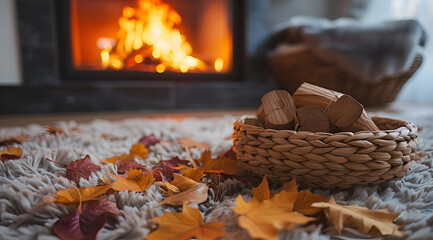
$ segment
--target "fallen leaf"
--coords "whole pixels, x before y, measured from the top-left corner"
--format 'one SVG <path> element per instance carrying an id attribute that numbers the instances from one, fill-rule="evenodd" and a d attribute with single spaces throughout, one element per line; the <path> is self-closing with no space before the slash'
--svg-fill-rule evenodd
<path id="1" fill-rule="evenodd" d="M 112 157 L 101 161 L 107 164 L 112 163 L 110 164 L 115 164 L 117 160 L 124 161 L 135 161 L 135 158 L 141 159 L 143 160 L 147 158 L 149 153 L 148 149 L 141 144 L 134 144 L 130 149 L 128 154 L 116 155 Z"/>
<path id="2" fill-rule="evenodd" d="M 253 198 L 254 198 L 260 201 L 267 200 L 271 199 L 270 198 L 270 192 L 267 179 L 265 174 L 265 176 L 263 178 L 262 182 L 260 183 L 258 187 L 252 189 L 253 194 Z"/>
<path id="3" fill-rule="evenodd" d="M 185 148 L 196 148 L 200 150 L 210 149 L 208 148 L 210 148 L 209 144 L 201 142 L 198 142 L 188 138 L 185 137 L 178 140 L 179 145 L 180 144 Z"/>
<path id="4" fill-rule="evenodd" d="M 197 162 L 198 162 L 200 166 L 204 169 L 204 172 L 209 173 L 223 173 L 229 175 L 231 175 L 239 171 L 238 162 L 239 161 L 228 158 L 219 159 L 215 159 L 211 157 L 211 152 L 209 151 L 205 151 Z"/>
<path id="5" fill-rule="evenodd" d="M 326 197 L 314 194 L 313 194 L 308 190 L 304 191 L 302 191 L 298 193 L 297 198 L 294 204 L 294 208 L 293 210 L 303 214 L 306 215 L 313 215 L 321 211 L 321 209 L 319 208 L 313 207 L 311 206 L 313 203 L 326 201 Z"/>
<path id="6" fill-rule="evenodd" d="M 226 158 L 234 160 L 238 161 L 237 160 L 237 156 L 233 149 L 233 147 L 231 148 L 225 152 L 220 155 L 219 158 L 220 159 Z"/>
<path id="7" fill-rule="evenodd" d="M 161 189 L 163 193 L 169 196 L 171 196 L 175 194 L 180 193 L 181 191 L 179 188 L 172 184 L 167 182 L 158 181 L 157 184 L 160 185 Z"/>
<path id="8" fill-rule="evenodd" d="M 151 233 L 147 237 L 148 240 L 159 240 L 163 239 L 182 240 L 190 239 L 194 237 L 198 239 L 207 240 L 211 240 L 227 236 L 223 229 L 226 224 L 222 222 L 213 222 L 203 223 L 203 218 L 199 210 L 188 206 L 187 204 L 183 204 L 183 209 L 181 213 L 177 213 L 165 212 L 163 216 L 159 217 L 155 217 L 152 219 L 158 223 L 158 229 Z"/>
<path id="9" fill-rule="evenodd" d="M 369 210 L 368 208 L 357 205 L 352 205 L 344 206 L 337 204 L 332 195 L 329 202 L 325 202 L 313 203 L 312 206 L 318 208 L 326 208 L 325 212 L 329 220 L 331 220 L 340 235 L 343 227 L 355 227 L 362 233 L 376 235 L 378 232 L 382 235 L 393 235 L 401 237 L 404 236 L 402 232 L 398 230 L 400 227 L 392 222 L 401 214 L 399 213 L 390 213 L 387 209 L 375 210 Z"/>
<path id="10" fill-rule="evenodd" d="M 22 135 L 24 136 L 15 136 L 7 137 L 0 141 L 0 146 L 7 146 L 15 144 L 20 144 L 24 141 L 28 140 L 28 138 L 30 137 Z"/>
<path id="11" fill-rule="evenodd" d="M 11 147 L 9 148 L 5 148 L 0 151 L 0 160 L 3 162 L 10 160 L 15 160 L 21 158 L 22 154 L 22 149 L 18 147 Z"/>
<path id="12" fill-rule="evenodd" d="M 204 169 L 200 168 L 182 168 L 181 171 L 182 175 L 195 181 L 199 182 L 200 180 L 204 175 Z"/>
<path id="13" fill-rule="evenodd" d="M 206 201 L 208 197 L 208 184 L 200 183 L 176 173 L 172 175 L 174 176 L 174 180 L 169 183 L 175 186 L 182 191 L 174 195 L 164 198 L 164 200 L 157 205 L 161 205 L 165 204 L 175 206 L 179 206 L 185 203 L 201 203 Z"/>
<path id="14" fill-rule="evenodd" d="M 239 215 L 238 222 L 239 226 L 248 231 L 248 232 L 252 238 L 271 239 L 277 239 L 277 236 L 280 230 L 289 230 L 298 225 L 305 224 L 315 219 L 291 211 L 290 204 L 286 204 L 284 201 L 289 199 L 291 194 L 286 192 L 281 192 L 269 200 L 260 201 L 254 198 L 252 198 L 247 204 L 240 194 L 236 199 L 236 207 L 232 210 Z M 296 200 L 292 199 L 292 203 Z"/>
<path id="15" fill-rule="evenodd" d="M 123 174 L 127 172 L 132 168 L 133 169 L 140 169 L 144 172 L 142 173 L 148 174 L 150 171 L 144 165 L 140 164 L 135 161 L 125 161 L 117 160 L 115 163 L 115 164 L 117 168 L 117 173 L 119 174 Z"/>
<path id="16" fill-rule="evenodd" d="M 168 160 L 161 160 L 158 164 L 153 167 L 152 172 L 154 173 L 154 177 L 159 181 L 167 181 L 173 177 L 173 173 L 176 169 L 176 167 L 185 166 L 189 164 L 189 161 L 185 160 L 182 160 L 177 157 L 173 157 L 172 159 Z"/>
<path id="17" fill-rule="evenodd" d="M 155 180 L 155 179 L 152 174 L 147 174 L 147 176 L 141 171 L 143 170 L 130 169 L 129 172 L 128 177 L 127 179 L 108 173 L 111 177 L 116 178 L 115 182 L 111 184 L 112 189 L 116 191 L 121 191 L 126 190 L 133 191 L 142 192 L 152 185 L 152 184 Z"/>
<path id="18" fill-rule="evenodd" d="M 116 205 L 116 204 L 106 199 L 101 199 L 99 200 L 91 201 L 83 203 L 81 207 L 81 214 L 78 208 L 74 210 L 71 214 L 64 218 L 60 218 L 53 226 L 53 230 L 58 237 L 65 240 L 73 239 L 77 240 L 84 240 L 97 239 L 99 233 L 101 229 L 105 226 L 107 215 L 116 215 L 118 216 L 123 215 L 119 210 Z"/>
<path id="19" fill-rule="evenodd" d="M 64 132 L 64 130 L 51 125 L 52 126 L 46 126 L 46 132 L 50 134 L 63 134 Z"/>
<path id="20" fill-rule="evenodd" d="M 66 178 L 67 178 L 74 181 L 78 183 L 80 178 L 88 179 L 92 172 L 97 172 L 101 170 L 101 167 L 97 165 L 92 163 L 89 155 L 87 155 L 82 159 L 81 159 L 66 163 Z"/>
<path id="21" fill-rule="evenodd" d="M 52 195 L 56 198 L 54 200 L 50 199 L 48 199 L 41 204 L 48 202 L 67 203 L 79 203 L 87 201 L 94 200 L 101 195 L 106 193 L 112 187 L 109 185 L 104 185 L 102 186 L 93 186 L 86 188 L 85 187 L 60 190 L 55 194 Z"/>
<path id="22" fill-rule="evenodd" d="M 141 138 L 138 142 L 139 143 L 145 146 L 146 147 L 148 147 L 160 142 L 160 139 L 159 139 L 153 135 L 149 135 L 151 136 L 145 136 Z"/>

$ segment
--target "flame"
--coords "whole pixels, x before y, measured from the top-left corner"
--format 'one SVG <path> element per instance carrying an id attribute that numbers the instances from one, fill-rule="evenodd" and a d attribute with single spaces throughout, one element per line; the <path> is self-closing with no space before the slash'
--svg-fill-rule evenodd
<path id="1" fill-rule="evenodd" d="M 121 69 L 124 67 L 129 67 L 146 62 L 151 62 L 154 67 L 154 71 L 161 73 L 167 70 L 176 71 L 184 73 L 197 69 L 203 71 L 208 70 L 209 66 L 201 60 L 192 56 L 193 48 L 184 35 L 180 32 L 179 27 L 182 21 L 180 15 L 170 6 L 160 0 L 139 0 L 138 4 L 138 8 L 125 7 L 121 16 L 118 21 L 120 28 L 117 34 L 117 39 L 113 46 L 105 44 L 101 44 L 101 65 L 105 68 L 110 67 L 114 69 Z M 222 71 L 223 65 L 223 60 L 219 58 L 215 61 L 214 68 L 218 72 Z"/>

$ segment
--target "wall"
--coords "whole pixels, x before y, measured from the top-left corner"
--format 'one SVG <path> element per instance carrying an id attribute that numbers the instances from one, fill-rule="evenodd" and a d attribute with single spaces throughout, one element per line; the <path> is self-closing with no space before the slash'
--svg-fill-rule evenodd
<path id="1" fill-rule="evenodd" d="M 1 0 L 0 3 L 0 58 L 0 85 L 17 85 L 21 82 L 19 53 L 17 28 L 16 25 L 16 21 L 15 0 Z"/>

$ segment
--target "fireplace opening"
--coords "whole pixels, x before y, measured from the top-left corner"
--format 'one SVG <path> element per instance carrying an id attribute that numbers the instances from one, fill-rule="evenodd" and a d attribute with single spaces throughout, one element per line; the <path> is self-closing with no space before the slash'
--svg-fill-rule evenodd
<path id="1" fill-rule="evenodd" d="M 123 0 L 71 0 L 67 3 L 60 4 L 63 13 L 59 16 L 63 22 L 60 26 L 60 56 L 63 61 L 62 68 L 62 74 L 65 80 L 86 80 L 90 79 L 117 80 L 123 79 L 132 80 L 155 80 L 160 79 L 175 80 L 179 79 L 192 80 L 196 79 L 227 80 L 240 80 L 242 73 L 243 50 L 241 46 L 243 39 L 242 23 L 243 15 L 241 10 L 242 6 L 235 0 Z"/>

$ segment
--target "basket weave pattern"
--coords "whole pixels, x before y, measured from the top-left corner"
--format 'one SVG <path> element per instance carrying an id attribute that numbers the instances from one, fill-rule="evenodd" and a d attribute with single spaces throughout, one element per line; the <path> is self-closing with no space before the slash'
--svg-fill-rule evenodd
<path id="1" fill-rule="evenodd" d="M 380 129 L 395 129 L 393 130 L 382 130 L 374 132 L 342 132 L 334 134 L 326 133 L 297 132 L 292 130 L 282 130 L 264 129 L 258 126 L 244 124 L 241 119 L 234 124 L 234 131 L 233 135 L 234 147 L 242 168 L 258 176 L 266 175 L 271 182 L 285 182 L 295 178 L 300 183 L 311 187 L 336 188 L 344 189 L 357 185 L 378 184 L 390 179 L 397 179 L 404 176 L 411 166 L 411 161 L 415 159 L 415 154 L 417 147 L 417 127 L 411 123 L 385 118 L 372 118 Z"/>

